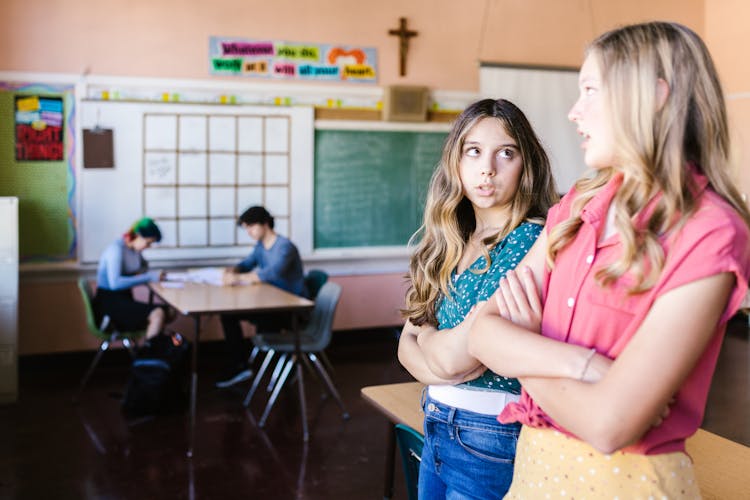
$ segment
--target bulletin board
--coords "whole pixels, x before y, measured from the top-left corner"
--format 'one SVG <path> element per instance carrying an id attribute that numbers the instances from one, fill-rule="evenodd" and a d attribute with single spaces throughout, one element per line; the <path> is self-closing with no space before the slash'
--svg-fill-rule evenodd
<path id="1" fill-rule="evenodd" d="M 54 85 L 15 83 L 0 83 L 0 196 L 17 196 L 19 200 L 19 253 L 21 262 L 47 262 L 75 260 L 77 250 L 75 196 L 75 158 L 73 150 L 75 132 L 74 85 Z M 28 122 L 24 116 L 17 116 L 18 102 L 25 103 L 33 113 L 38 113 L 38 117 Z M 23 154 L 18 156 L 19 146 L 23 146 Z M 44 121 L 44 129 L 40 123 L 34 122 Z M 42 111 L 45 115 L 46 121 L 42 119 Z"/>
<path id="2" fill-rule="evenodd" d="M 291 238 L 303 253 L 312 246 L 312 168 L 313 113 L 311 108 L 122 102 L 83 101 L 81 116 L 82 128 L 98 128 L 112 131 L 114 168 L 86 168 L 81 170 L 81 262 L 96 262 L 104 248 L 128 228 L 133 221 L 144 215 L 153 217 L 162 230 L 163 239 L 158 246 L 147 251 L 147 258 L 154 260 L 180 260 L 213 259 L 245 256 L 252 241 L 236 224 L 237 216 L 251 205 L 264 205 L 275 218 L 277 231 Z"/>

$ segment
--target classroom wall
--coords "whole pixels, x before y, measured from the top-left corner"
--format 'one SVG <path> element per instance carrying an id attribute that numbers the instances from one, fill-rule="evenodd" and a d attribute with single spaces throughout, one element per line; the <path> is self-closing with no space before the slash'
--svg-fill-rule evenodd
<path id="1" fill-rule="evenodd" d="M 66 0 L 4 0 L 0 20 L 0 70 L 176 78 L 206 78 L 208 74 L 208 39 L 210 35 L 278 39 L 302 42 L 356 44 L 378 48 L 380 85 L 397 83 L 426 85 L 441 90 L 478 90 L 478 61 L 529 64 L 579 66 L 583 47 L 595 35 L 618 24 L 660 18 L 680 21 L 703 33 L 704 0 L 631 0 L 622 3 L 609 0 L 382 0 L 372 5 L 348 0 L 278 0 L 271 2 L 254 0 L 128 0 Z M 398 25 L 398 17 L 407 17 L 409 28 L 420 32 L 410 43 L 406 77 L 398 77 L 398 40 L 387 32 Z"/>
<path id="2" fill-rule="evenodd" d="M 584 45 L 596 35 L 617 25 L 651 19 L 667 19 L 682 22 L 715 43 L 722 60 L 719 65 L 723 72 L 737 62 L 728 62 L 735 50 L 730 33 L 722 31 L 726 23 L 738 30 L 748 8 L 739 0 L 726 3 L 722 0 L 631 0 L 623 3 L 606 0 L 382 0 L 367 10 L 362 3 L 345 0 L 277 0 L 273 3 L 247 0 L 129 0 L 69 1 L 35 0 L 4 0 L 0 20 L 0 71 L 56 73 L 189 79 L 208 79 L 208 39 L 210 35 L 276 39 L 301 42 L 357 44 L 378 48 L 379 86 L 399 83 L 425 85 L 437 90 L 478 91 L 478 61 L 574 67 L 580 65 Z M 20 283 L 19 354 L 32 354 L 96 348 L 95 342 L 85 333 L 83 312 L 73 277 L 59 274 L 48 277 L 42 272 L 24 272 Z M 405 288 L 402 272 L 371 275 L 347 275 L 334 277 L 345 289 L 333 328 L 346 330 L 398 324 Z M 399 17 L 407 17 L 410 29 L 419 30 L 419 36 L 411 40 L 405 78 L 398 75 L 398 41 L 386 32 L 397 27 Z M 750 126 L 750 106 L 739 100 L 730 106 L 734 118 L 746 131 Z M 207 321 L 204 339 L 221 338 L 216 318 Z M 731 75 L 738 88 L 747 89 L 749 78 Z M 211 77 L 236 83 L 242 79 Z M 184 320 L 178 327 L 191 328 Z"/>
<path id="3" fill-rule="evenodd" d="M 19 327 L 18 346 L 19 354 L 24 355 L 98 349 L 98 340 L 88 333 L 81 298 L 76 284 L 72 280 L 48 281 L 33 279 L 19 285 Z M 391 273 L 365 276 L 333 276 L 330 280 L 341 285 L 343 292 L 335 317 L 333 330 L 347 330 L 394 326 L 402 323 L 398 310 L 402 307 L 406 284 L 403 273 Z M 218 315 L 202 318 L 201 329 L 201 340 L 221 340 L 223 337 Z M 174 330 L 191 334 L 195 330 L 192 318 L 178 317 L 169 327 Z M 139 286 L 135 291 L 137 300 L 148 301 L 148 289 Z M 252 332 L 246 323 L 247 335 Z"/>
<path id="4" fill-rule="evenodd" d="M 736 173 L 740 188 L 744 194 L 750 195 L 750 65 L 744 63 L 743 50 L 750 45 L 750 26 L 747 21 L 750 17 L 750 3 L 744 0 L 706 0 L 706 40 L 715 62 L 726 94 L 730 126 L 734 135 L 737 159 Z"/>

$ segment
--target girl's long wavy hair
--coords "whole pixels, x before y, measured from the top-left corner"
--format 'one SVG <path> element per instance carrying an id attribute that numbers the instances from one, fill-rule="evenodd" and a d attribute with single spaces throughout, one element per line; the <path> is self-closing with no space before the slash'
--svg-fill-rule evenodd
<path id="1" fill-rule="evenodd" d="M 549 209 L 558 199 L 547 155 L 526 117 L 514 104 L 506 100 L 483 99 L 466 108 L 456 120 L 445 142 L 441 159 L 432 176 L 427 196 L 423 222 L 421 226 L 410 239 L 410 247 L 418 240 L 410 261 L 410 285 L 402 315 L 416 325 L 428 324 L 437 325 L 434 307 L 441 294 L 448 296 L 451 288 L 450 275 L 457 266 L 469 239 L 477 226 L 471 202 L 464 196 L 459 166 L 466 137 L 471 129 L 483 119 L 493 118 L 516 143 L 520 152 L 523 166 L 518 188 L 511 205 L 510 218 L 503 228 L 483 240 L 483 251 L 489 267 L 489 249 L 525 220 L 543 221 Z"/>
<path id="2" fill-rule="evenodd" d="M 598 171 L 591 179 L 583 179 L 576 184 L 577 196 L 572 205 L 570 217 L 550 231 L 547 260 L 551 267 L 559 252 L 574 239 L 581 225 L 581 212 L 588 201 L 615 175 L 622 175 L 622 183 L 613 199 L 614 225 L 623 243 L 623 253 L 617 261 L 597 271 L 597 278 L 604 286 L 629 273 L 633 278 L 630 293 L 640 293 L 653 287 L 663 267 L 665 257 L 659 239 L 672 230 L 680 227 L 697 208 L 699 192 L 692 175 L 690 165 L 706 176 L 712 189 L 734 207 L 749 226 L 750 215 L 730 177 L 730 143 L 724 97 L 713 62 L 703 41 L 687 27 L 675 23 L 651 22 L 617 29 L 601 35 L 588 48 L 587 55 L 597 58 L 602 75 L 602 87 L 611 115 L 614 137 L 618 138 L 614 153 L 617 165 Z M 665 102 L 659 107 L 656 92 L 659 79 L 667 83 L 669 92 Z M 640 211 L 660 192 L 664 194 L 653 205 L 653 212 L 647 220 L 639 220 Z"/>

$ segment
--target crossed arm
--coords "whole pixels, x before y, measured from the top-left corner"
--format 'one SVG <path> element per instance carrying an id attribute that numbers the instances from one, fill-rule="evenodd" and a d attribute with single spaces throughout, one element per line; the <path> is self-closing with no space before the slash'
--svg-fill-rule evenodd
<path id="1" fill-rule="evenodd" d="M 461 324 L 451 329 L 438 330 L 430 325 L 417 326 L 407 321 L 400 337 L 398 353 L 400 363 L 418 380 L 426 384 L 455 384 L 476 378 L 488 367 L 499 374 L 514 377 L 533 374 L 546 376 L 578 379 L 588 364 L 591 368 L 587 369 L 587 379 L 596 380 L 605 372 L 610 362 L 605 356 L 596 355 L 590 360 L 590 350 L 580 346 L 558 342 L 538 335 L 529 335 L 524 329 L 507 341 L 518 344 L 510 349 L 517 358 L 509 366 L 513 371 L 497 370 L 483 361 L 490 356 L 480 357 L 469 350 L 469 332 L 473 330 L 475 320 L 485 316 L 484 309 L 492 305 L 494 300 L 478 303 Z M 494 337 L 489 329 L 486 339 L 496 351 L 505 349 L 506 341 L 500 337 Z M 542 252 L 547 243 L 543 231 L 539 238 L 545 238 L 543 246 L 538 245 L 539 239 L 525 258 L 533 257 L 534 252 Z M 539 254 L 543 264 L 544 255 Z"/>
<path id="2" fill-rule="evenodd" d="M 569 431 L 603 452 L 609 453 L 637 441 L 658 418 L 698 361 L 714 332 L 734 284 L 734 275 L 722 273 L 692 282 L 666 292 L 657 299 L 630 342 L 599 380 L 589 382 L 556 376 L 540 361 L 539 353 L 555 348 L 548 343 L 565 344 L 550 339 L 527 352 L 529 339 L 543 339 L 537 334 L 541 308 L 538 303 L 538 291 L 543 269 L 546 238 L 541 237 L 519 267 L 521 274 L 509 273 L 493 299 L 480 312 L 469 335 L 468 352 L 494 371 L 519 378 L 524 388 L 548 415 Z M 590 371 L 599 371 L 596 356 L 585 370 L 587 379 Z"/>
<path id="3" fill-rule="evenodd" d="M 468 355 L 466 342 L 468 330 L 475 315 L 471 312 L 464 321 L 455 328 L 438 331 L 435 327 L 428 325 L 417 326 L 407 320 L 399 339 L 398 354 L 399 360 L 414 378 L 425 384 L 432 385 L 453 385 L 476 378 L 485 371 L 485 367 L 473 357 Z"/>

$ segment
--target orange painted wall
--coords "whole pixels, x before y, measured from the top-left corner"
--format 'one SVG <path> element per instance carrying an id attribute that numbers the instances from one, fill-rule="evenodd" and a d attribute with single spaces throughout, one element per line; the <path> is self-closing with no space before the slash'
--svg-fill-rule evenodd
<path id="1" fill-rule="evenodd" d="M 61 352 L 76 350 L 93 350 L 98 348 L 98 341 L 87 332 L 84 312 L 79 292 L 74 280 L 65 280 L 53 283 L 33 280 L 21 283 L 19 294 L 19 342 L 18 349 L 20 355 Z M 333 330 L 347 330 L 398 325 L 402 323 L 398 310 L 402 307 L 406 286 L 403 274 L 378 274 L 380 275 L 331 277 L 331 280 L 341 285 L 343 290 L 342 297 L 336 312 Z M 219 340 L 223 338 L 218 316 L 206 316 L 201 321 L 201 340 Z M 179 317 L 169 327 L 175 330 L 192 334 L 195 326 L 191 318 Z M 136 298 L 148 301 L 148 291 L 143 286 L 136 290 Z"/>
<path id="2" fill-rule="evenodd" d="M 378 49 L 380 84 L 419 84 L 438 90 L 478 91 L 478 61 L 540 65 L 579 66 L 584 46 L 594 36 L 617 25 L 652 19 L 666 19 L 682 22 L 710 39 L 716 38 L 717 51 L 728 60 L 719 65 L 729 67 L 734 53 L 730 35 L 721 31 L 725 22 L 741 31 L 741 19 L 723 0 L 630 0 L 626 2 L 596 0 L 382 0 L 373 5 L 347 0 L 277 0 L 271 3 L 249 0 L 128 0 L 66 0 L 3 0 L 0 14 L 0 71 L 109 75 L 118 76 L 223 80 L 208 75 L 208 37 L 212 35 L 371 46 Z M 46 280 L 35 272 L 33 278 L 21 277 L 19 353 L 30 354 L 95 348 L 95 344 L 84 332 L 83 315 L 73 278 L 61 281 L 59 277 Z M 397 325 L 405 288 L 401 273 L 335 277 L 345 289 L 334 326 L 339 330 Z M 396 27 L 399 17 L 407 17 L 410 28 L 420 32 L 410 44 L 407 77 L 398 76 L 397 40 L 386 32 Z M 730 108 L 746 130 L 750 124 L 750 111 L 737 104 Z M 216 318 L 207 320 L 205 339 L 221 338 Z M 738 79 L 737 88 L 748 89 L 748 80 L 742 76 L 732 77 Z M 727 1 L 747 15 L 741 0 Z M 183 322 L 180 328 L 192 328 Z"/>
<path id="3" fill-rule="evenodd" d="M 427 85 L 440 90 L 478 90 L 478 61 L 578 66 L 584 44 L 595 35 L 618 24 L 660 18 L 682 22 L 703 33 L 704 0 L 630 0 L 626 3 L 603 0 L 379 0 L 375 6 L 349 0 L 276 0 L 272 2 L 254 0 L 214 0 L 210 2 L 195 0 L 66 0 L 3 0 L 0 21 L 0 70 L 177 78 L 208 78 L 208 39 L 210 35 L 276 39 L 305 42 L 356 44 L 378 48 L 380 85 L 398 83 Z M 399 16 L 409 19 L 409 27 L 420 33 L 411 43 L 407 77 L 398 77 L 398 40 L 386 32 L 397 25 Z"/>
<path id="4" fill-rule="evenodd" d="M 736 173 L 739 186 L 743 193 L 750 196 L 750 66 L 745 60 L 744 54 L 750 43 L 750 26 L 747 21 L 750 17 L 750 4 L 742 0 L 706 0 L 706 39 L 723 83 L 727 99 L 727 104 L 737 157 Z"/>
<path id="5" fill-rule="evenodd" d="M 53 282 L 34 281 L 22 283 L 19 288 L 19 355 L 61 352 L 76 350 L 93 350 L 99 347 L 98 340 L 88 333 L 80 293 L 74 280 L 65 280 Z M 221 339 L 220 325 L 217 318 L 206 318 L 202 324 L 202 340 Z M 171 325 L 177 331 L 192 332 L 194 328 L 192 320 L 188 318 L 181 318 Z M 135 290 L 138 300 L 148 301 L 148 290 L 143 286 Z"/>

